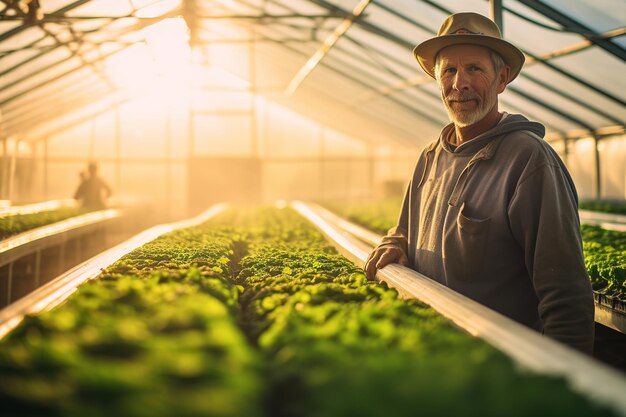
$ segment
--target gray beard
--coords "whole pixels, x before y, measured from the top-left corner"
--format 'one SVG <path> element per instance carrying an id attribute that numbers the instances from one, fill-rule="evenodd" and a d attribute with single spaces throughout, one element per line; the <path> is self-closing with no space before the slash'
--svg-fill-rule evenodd
<path id="1" fill-rule="evenodd" d="M 465 127 L 473 125 L 483 119 L 489 112 L 495 103 L 495 97 L 494 100 L 490 100 L 486 102 L 479 100 L 477 108 L 475 110 L 458 112 L 452 109 L 448 103 L 444 98 L 444 102 L 449 119 L 458 127 Z"/>

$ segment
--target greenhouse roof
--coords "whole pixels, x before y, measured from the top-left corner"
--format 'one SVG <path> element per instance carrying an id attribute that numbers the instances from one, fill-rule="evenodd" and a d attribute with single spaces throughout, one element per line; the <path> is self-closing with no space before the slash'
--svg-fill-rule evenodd
<path id="1" fill-rule="evenodd" d="M 139 61 L 145 58 L 161 71 L 182 59 L 219 68 L 241 79 L 241 87 L 287 106 L 326 125 L 372 142 L 390 137 L 405 144 L 420 145 L 436 136 L 448 119 L 435 81 L 423 73 L 412 56 L 412 47 L 435 34 L 444 18 L 453 12 L 472 11 L 501 18 L 504 38 L 519 47 L 527 57 L 521 75 L 511 83 L 500 99 L 502 110 L 523 114 L 546 125 L 549 139 L 601 136 L 623 133 L 626 117 L 626 2 L 615 0 L 370 0 L 58 0 L 2 0 L 0 7 L 0 86 L 1 136 L 35 141 L 128 99 L 128 93 L 117 77 L 112 62 L 123 61 L 141 72 L 141 78 L 155 80 L 148 88 L 166 88 L 148 73 L 152 69 Z M 177 55 L 181 48 L 159 50 L 153 47 L 159 34 L 151 29 L 169 20 L 185 21 L 184 37 L 191 49 L 190 59 Z M 207 73 L 200 76 L 202 88 L 219 88 Z M 73 111 L 81 116 L 60 124 L 60 117 Z M 179 78 L 191 77 L 173 68 Z M 133 70 L 121 67 L 117 71 L 126 74 Z"/>

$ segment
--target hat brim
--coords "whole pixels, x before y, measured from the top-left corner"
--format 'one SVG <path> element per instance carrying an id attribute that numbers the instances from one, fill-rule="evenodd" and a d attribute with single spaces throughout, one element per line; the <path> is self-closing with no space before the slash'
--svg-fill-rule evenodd
<path id="1" fill-rule="evenodd" d="M 435 59 L 437 54 L 444 48 L 455 45 L 468 44 L 486 47 L 495 51 L 502 57 L 506 65 L 510 67 L 508 84 L 517 77 L 523 65 L 525 58 L 522 52 L 515 46 L 505 41 L 498 38 L 483 35 L 461 34 L 453 34 L 432 38 L 421 43 L 414 48 L 413 53 L 422 69 L 431 77 L 436 78 L 434 73 Z"/>

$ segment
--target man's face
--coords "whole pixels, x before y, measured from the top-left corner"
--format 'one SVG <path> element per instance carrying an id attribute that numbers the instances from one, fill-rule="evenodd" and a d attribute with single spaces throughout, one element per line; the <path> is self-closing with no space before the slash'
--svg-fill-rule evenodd
<path id="1" fill-rule="evenodd" d="M 504 68 L 496 74 L 489 50 L 483 47 L 471 45 L 457 45 L 443 48 L 439 54 L 439 64 L 436 69 L 438 81 L 444 103 L 451 121 L 460 128 L 472 125 L 480 121 L 495 107 L 497 112 L 497 95 L 503 91 L 506 86 L 507 68 Z"/>

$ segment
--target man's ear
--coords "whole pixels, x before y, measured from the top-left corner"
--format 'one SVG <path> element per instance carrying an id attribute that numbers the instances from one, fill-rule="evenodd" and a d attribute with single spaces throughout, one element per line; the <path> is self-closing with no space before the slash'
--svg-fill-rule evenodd
<path id="1" fill-rule="evenodd" d="M 507 86 L 510 72 L 510 67 L 508 66 L 504 66 L 500 71 L 498 75 L 497 74 L 498 78 L 497 93 L 499 94 L 503 92 Z"/>

